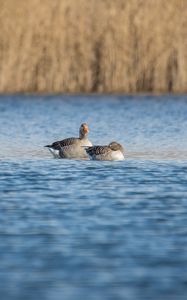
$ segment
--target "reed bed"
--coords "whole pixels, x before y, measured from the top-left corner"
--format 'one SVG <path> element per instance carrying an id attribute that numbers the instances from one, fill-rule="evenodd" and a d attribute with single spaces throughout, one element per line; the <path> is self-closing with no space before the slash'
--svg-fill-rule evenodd
<path id="1" fill-rule="evenodd" d="M 187 92 L 187 20 L 186 16 L 187 8 L 187 0 L 181 0 L 88 0 L 34 0 L 30 1 L 20 0 L 0 0 L 0 93 L 89 93 L 93 92 L 106 93 L 168 92 L 181 93 Z"/>

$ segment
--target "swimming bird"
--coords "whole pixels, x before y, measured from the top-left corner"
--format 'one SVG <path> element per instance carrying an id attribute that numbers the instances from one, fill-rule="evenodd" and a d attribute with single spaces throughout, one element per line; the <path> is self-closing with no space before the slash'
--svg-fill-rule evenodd
<path id="1" fill-rule="evenodd" d="M 88 135 L 89 129 L 87 124 L 83 123 L 80 127 L 79 132 L 79 138 L 75 138 L 75 137 L 65 139 L 58 141 L 55 142 L 50 145 L 46 145 L 45 147 L 49 148 L 49 150 L 53 155 L 56 158 L 75 158 L 83 159 L 88 158 L 88 156 L 86 152 L 84 147 L 87 146 L 87 147 L 92 146 L 92 144 L 88 139 Z"/>
<path id="2" fill-rule="evenodd" d="M 103 146 L 97 146 L 85 147 L 87 153 L 92 160 L 124 160 L 124 148 L 119 143 L 115 142 L 111 142 L 109 145 Z"/>

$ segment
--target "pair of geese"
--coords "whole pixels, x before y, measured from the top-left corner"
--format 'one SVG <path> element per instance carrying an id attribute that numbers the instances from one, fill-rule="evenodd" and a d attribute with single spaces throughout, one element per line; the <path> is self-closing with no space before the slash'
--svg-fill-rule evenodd
<path id="1" fill-rule="evenodd" d="M 58 141 L 55 142 L 50 145 L 46 145 L 46 146 L 53 155 L 55 158 L 80 159 L 84 159 L 89 158 L 92 160 L 123 160 L 124 158 L 124 149 L 120 144 L 116 142 L 112 142 L 108 145 L 102 146 L 92 146 L 92 144 L 89 140 L 88 137 L 89 129 L 87 124 L 83 123 L 80 127 L 79 132 L 79 138 L 69 138 Z"/>

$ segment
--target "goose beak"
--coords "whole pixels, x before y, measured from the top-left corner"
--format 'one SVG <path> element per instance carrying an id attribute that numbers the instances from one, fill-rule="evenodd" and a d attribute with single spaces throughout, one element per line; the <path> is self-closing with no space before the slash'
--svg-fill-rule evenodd
<path id="1" fill-rule="evenodd" d="M 85 134 L 89 132 L 88 126 L 86 125 L 84 125 L 83 129 Z"/>

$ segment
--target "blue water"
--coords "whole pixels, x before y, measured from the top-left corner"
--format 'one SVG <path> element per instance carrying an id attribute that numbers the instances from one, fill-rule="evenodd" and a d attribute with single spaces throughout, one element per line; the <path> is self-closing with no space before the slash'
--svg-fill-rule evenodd
<path id="1" fill-rule="evenodd" d="M 101 97 L 90 96 L 62 97 L 0 96 L 0 285 L 0 299 L 5 300 L 34 300 L 38 299 L 55 300 L 135 300 L 139 299 L 180 300 L 186 299 L 187 291 L 187 96 L 143 97 L 125 97 L 121 96 Z M 79 124 L 86 121 L 90 128 L 90 140 L 95 144 L 104 144 L 116 140 L 123 144 L 126 150 L 126 160 L 121 162 L 102 162 L 54 159 L 43 146 L 57 139 L 78 135 Z"/>

